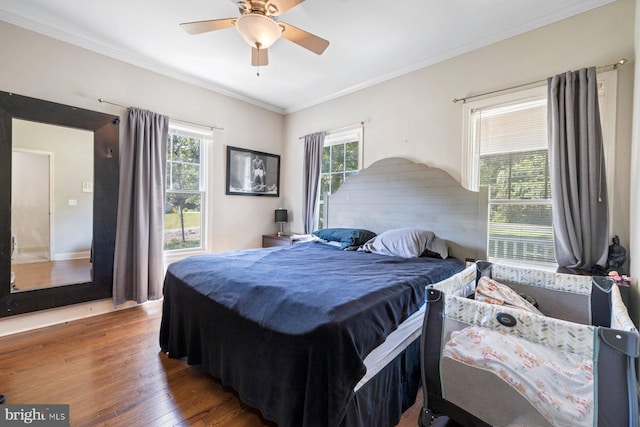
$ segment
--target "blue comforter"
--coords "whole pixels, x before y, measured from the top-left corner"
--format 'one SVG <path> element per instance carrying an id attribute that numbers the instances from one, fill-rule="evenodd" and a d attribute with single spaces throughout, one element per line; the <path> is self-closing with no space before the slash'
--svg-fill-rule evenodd
<path id="1" fill-rule="evenodd" d="M 165 280 L 163 313 L 160 337 L 160 347 L 172 357 L 187 357 L 188 364 L 203 364 L 203 369 L 235 389 L 244 402 L 259 409 L 265 418 L 275 421 L 280 426 L 340 426 L 355 385 L 365 373 L 364 357 L 404 320 L 424 303 L 424 285 L 437 282 L 461 270 L 464 264 L 457 259 L 439 260 L 427 258 L 405 259 L 359 252 L 343 251 L 323 244 L 310 242 L 284 247 L 195 256 L 170 265 Z"/>

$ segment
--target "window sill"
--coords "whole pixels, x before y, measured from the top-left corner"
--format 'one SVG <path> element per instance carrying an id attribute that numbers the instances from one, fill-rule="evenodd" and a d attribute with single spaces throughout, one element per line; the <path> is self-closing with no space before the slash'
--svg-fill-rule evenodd
<path id="1" fill-rule="evenodd" d="M 556 272 L 558 268 L 557 264 L 539 262 L 523 260 L 512 260 L 508 259 L 488 257 L 488 261 L 494 263 L 512 266 L 517 267 L 522 267 L 536 269 L 545 271 Z"/>
<path id="2" fill-rule="evenodd" d="M 199 249 L 189 249 L 166 251 L 164 253 L 164 261 L 165 265 L 175 262 L 194 255 L 199 255 L 207 253 L 207 251 L 201 248 Z"/>

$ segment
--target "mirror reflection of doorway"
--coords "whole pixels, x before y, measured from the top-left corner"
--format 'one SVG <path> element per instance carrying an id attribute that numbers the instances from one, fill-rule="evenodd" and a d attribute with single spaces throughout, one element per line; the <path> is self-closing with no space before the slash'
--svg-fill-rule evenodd
<path id="1" fill-rule="evenodd" d="M 33 151 L 14 150 L 12 158 L 12 250 L 13 262 L 20 264 L 51 261 L 51 227 L 50 223 L 51 173 L 52 153 Z"/>
<path id="2" fill-rule="evenodd" d="M 11 186 L 12 203 L 11 218 L 12 251 L 11 268 L 12 292 L 16 292 L 92 281 L 91 257 L 93 201 L 93 133 L 88 131 L 13 119 L 12 181 Z"/>

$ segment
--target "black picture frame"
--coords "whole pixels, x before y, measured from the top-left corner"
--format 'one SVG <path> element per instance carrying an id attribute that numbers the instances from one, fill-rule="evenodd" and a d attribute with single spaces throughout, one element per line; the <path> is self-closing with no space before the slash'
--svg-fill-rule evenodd
<path id="1" fill-rule="evenodd" d="M 226 195 L 232 195 L 255 196 L 279 197 L 280 179 L 280 155 L 273 154 L 237 147 L 227 146 Z"/>

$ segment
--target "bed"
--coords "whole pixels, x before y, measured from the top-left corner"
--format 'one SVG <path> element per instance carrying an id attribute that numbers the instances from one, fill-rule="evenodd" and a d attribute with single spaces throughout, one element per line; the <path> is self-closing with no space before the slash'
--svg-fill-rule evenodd
<path id="1" fill-rule="evenodd" d="M 425 305 L 425 286 L 445 279 L 465 270 L 465 259 L 484 258 L 486 245 L 486 191 L 475 193 L 464 190 L 446 172 L 404 159 L 394 158 L 377 162 L 346 181 L 338 192 L 327 200 L 325 225 L 327 229 L 369 230 L 378 235 L 376 242 L 385 242 L 381 236 L 393 236 L 396 230 L 429 230 L 447 242 L 451 257 L 442 258 L 425 256 L 408 258 L 364 251 L 346 250 L 331 244 L 308 242 L 282 247 L 230 252 L 192 257 L 170 265 L 165 280 L 160 346 L 171 358 L 185 358 L 188 364 L 201 364 L 204 370 L 234 389 L 244 403 L 260 410 L 263 416 L 281 426 L 391 426 L 397 423 L 403 411 L 414 403 L 420 384 L 420 334 Z"/>
<path id="2" fill-rule="evenodd" d="M 509 265 L 478 262 L 477 286 L 472 298 L 466 298 L 467 288 L 460 295 L 461 281 L 457 274 L 427 288 L 427 313 L 424 319 L 422 339 L 422 356 L 425 405 L 421 414 L 420 425 L 425 427 L 431 424 L 435 415 L 444 414 L 466 426 L 638 426 L 638 400 L 635 367 L 640 350 L 638 331 L 629 316 L 618 287 L 610 278 L 571 275 Z"/>

